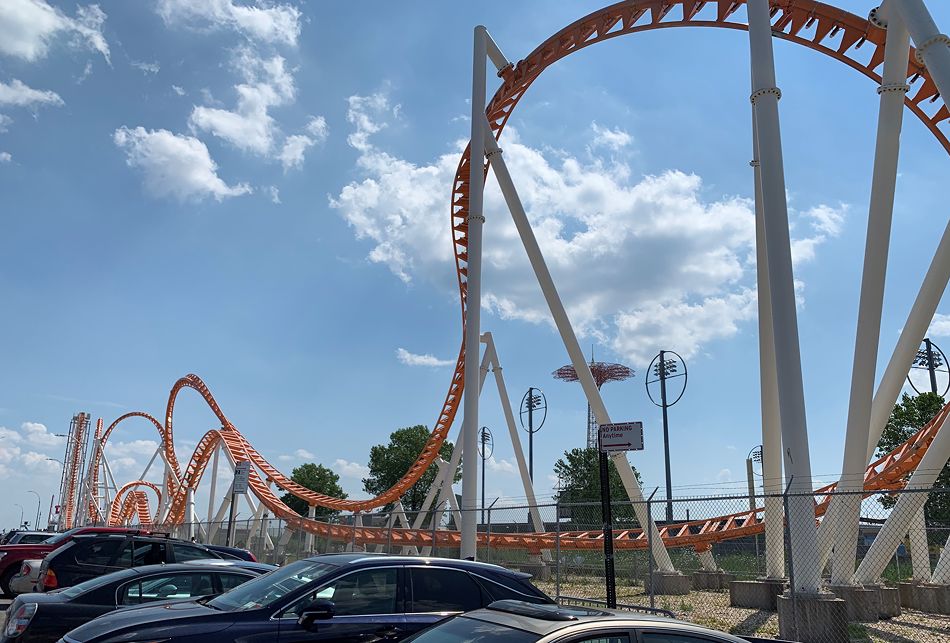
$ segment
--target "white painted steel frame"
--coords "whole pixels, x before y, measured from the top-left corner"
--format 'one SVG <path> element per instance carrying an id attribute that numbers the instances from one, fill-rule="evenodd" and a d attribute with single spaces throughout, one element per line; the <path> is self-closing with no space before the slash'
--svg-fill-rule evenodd
<path id="1" fill-rule="evenodd" d="M 768 0 L 749 0 L 747 4 L 753 88 L 752 99 L 757 137 L 765 227 L 766 251 L 772 309 L 779 413 L 781 422 L 785 475 L 791 491 L 804 494 L 790 498 L 787 519 L 792 535 L 791 555 L 794 562 L 796 590 L 806 594 L 818 593 L 820 585 L 820 570 L 815 556 L 816 542 L 812 486 L 793 273 L 792 268 L 778 104 L 780 93 L 776 85 Z"/>

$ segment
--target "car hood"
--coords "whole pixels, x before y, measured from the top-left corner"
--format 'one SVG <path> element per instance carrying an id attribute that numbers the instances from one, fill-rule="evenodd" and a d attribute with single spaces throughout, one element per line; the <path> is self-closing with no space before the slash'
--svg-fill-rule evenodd
<path id="1" fill-rule="evenodd" d="M 97 618 L 69 632 L 65 638 L 69 641 L 84 643 L 95 640 L 124 641 L 138 640 L 144 637 L 151 640 L 171 637 L 175 628 L 186 623 L 191 626 L 188 632 L 189 636 L 208 634 L 225 629 L 233 623 L 233 615 L 227 612 L 222 612 L 193 601 L 184 601 L 121 609 Z"/>

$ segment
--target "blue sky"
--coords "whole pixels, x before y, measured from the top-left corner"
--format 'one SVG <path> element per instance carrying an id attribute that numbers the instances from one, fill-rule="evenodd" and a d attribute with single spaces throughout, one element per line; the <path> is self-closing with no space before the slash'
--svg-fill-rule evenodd
<path id="1" fill-rule="evenodd" d="M 31 488 L 48 497 L 58 488 L 61 438 L 77 410 L 110 420 L 133 409 L 160 416 L 175 379 L 193 371 L 204 379 L 233 423 L 268 457 L 288 472 L 299 462 L 316 461 L 337 469 L 349 494 L 359 497 L 369 449 L 399 427 L 436 421 L 462 337 L 448 225 L 451 182 L 468 131 L 472 27 L 485 24 L 509 59 L 519 60 L 551 34 L 601 5 L 594 2 L 401 3 L 208 0 L 86 3 L 8 0 L 0 6 L 0 342 L 0 480 L 10 502 L 0 506 L 0 526 L 19 518 L 14 502 L 34 507 Z M 688 29 L 636 35 L 600 44 L 560 62 L 535 83 L 513 116 L 501 144 L 556 280 L 584 343 L 599 359 L 625 362 L 637 370 L 635 379 L 603 389 L 613 418 L 644 420 L 647 451 L 630 457 L 649 488 L 663 484 L 661 418 L 644 393 L 643 369 L 659 348 L 679 351 L 690 363 L 689 390 L 671 413 L 673 482 L 679 494 L 742 490 L 745 453 L 760 441 L 751 204 L 748 38 L 742 32 Z M 800 326 L 813 472 L 829 480 L 840 467 L 877 109 L 875 83 L 813 51 L 775 43 L 800 305 Z M 492 180 L 486 197 L 485 330 L 492 330 L 515 404 L 529 385 L 545 389 L 551 413 L 534 446 L 537 492 L 549 497 L 554 484 L 549 474 L 560 452 L 584 444 L 586 407 L 579 386 L 553 381 L 551 371 L 567 362 Z M 931 134 L 907 112 L 882 332 L 881 363 L 886 362 L 943 228 L 950 160 Z M 135 478 L 155 447 L 149 425 L 123 424 L 110 453 L 119 479 Z M 215 418 L 187 391 L 175 407 L 181 461 Z M 487 491 L 515 502 L 521 497 L 510 446 L 499 439 Z M 503 438 L 503 418 L 493 387 L 483 397 L 481 422 Z M 930 336 L 950 346 L 950 323 L 940 316 Z M 950 25 L 950 7 L 931 2 L 937 24 Z M 862 0 L 838 4 L 862 16 L 875 4 Z"/>

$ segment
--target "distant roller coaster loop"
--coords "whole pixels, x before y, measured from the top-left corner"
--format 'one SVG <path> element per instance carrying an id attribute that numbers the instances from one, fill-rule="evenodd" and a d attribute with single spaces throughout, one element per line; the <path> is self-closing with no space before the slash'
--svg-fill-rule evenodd
<path id="1" fill-rule="evenodd" d="M 221 445 L 232 460 L 248 459 L 254 464 L 249 481 L 252 491 L 274 515 L 287 521 L 291 527 L 330 538 L 351 539 L 367 544 L 458 546 L 459 533 L 403 529 L 356 528 L 305 520 L 284 504 L 267 485 L 269 481 L 312 505 L 347 511 L 367 511 L 396 501 L 433 463 L 457 413 L 465 382 L 463 341 L 450 385 L 430 438 L 416 462 L 394 486 L 373 499 L 355 501 L 329 497 L 300 487 L 265 460 L 228 420 L 201 379 L 191 374 L 177 381 L 169 395 L 164 427 L 155 422 L 174 481 L 167 523 L 180 524 L 184 519 L 186 490 L 196 488 L 216 446 Z M 552 36 L 521 61 L 498 72 L 503 81 L 485 109 L 492 133 L 498 140 L 512 112 L 534 80 L 551 64 L 588 46 L 622 35 L 675 27 L 714 27 L 747 31 L 748 25 L 734 19 L 744 0 L 633 0 L 608 6 L 578 20 Z M 863 18 L 826 4 L 809 0 L 771 0 L 774 37 L 802 45 L 838 60 L 880 83 L 881 77 L 875 70 L 883 63 L 885 31 Z M 210 431 L 203 437 L 183 474 L 178 473 L 173 442 L 172 419 L 176 397 L 183 387 L 198 390 L 221 424 L 221 429 Z M 762 509 L 667 526 L 660 530 L 667 546 L 690 546 L 705 550 L 714 542 L 763 532 Z M 864 479 L 867 492 L 899 486 L 917 466 L 950 410 L 949 404 L 933 421 L 892 452 L 869 465 Z M 467 297 L 467 249 L 470 147 L 460 160 L 451 191 L 451 226 L 460 298 L 464 339 Z M 909 56 L 907 77 L 918 89 L 905 98 L 905 104 L 926 126 L 945 150 L 950 152 L 950 141 L 939 125 L 950 118 L 950 114 L 926 68 L 918 62 L 913 48 Z M 554 534 L 491 535 L 491 545 L 537 550 L 554 547 Z M 561 548 L 589 549 L 600 548 L 600 531 L 558 534 Z M 618 548 L 646 548 L 646 537 L 639 529 L 619 533 Z M 830 495 L 816 503 L 817 516 L 825 512 Z M 865 61 L 858 59 L 858 49 L 873 47 Z M 819 496 L 835 490 L 836 484 L 817 490 Z M 132 510 L 125 510 L 111 521 L 125 520 Z M 699 17 L 706 7 L 715 7 L 715 19 L 710 11 Z M 937 104 L 927 112 L 926 102 Z M 479 533 L 480 543 L 489 538 Z"/>

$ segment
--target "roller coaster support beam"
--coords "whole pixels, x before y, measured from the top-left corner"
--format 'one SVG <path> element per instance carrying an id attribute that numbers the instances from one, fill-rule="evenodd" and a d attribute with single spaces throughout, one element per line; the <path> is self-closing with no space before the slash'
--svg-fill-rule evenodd
<path id="1" fill-rule="evenodd" d="M 784 510 L 781 495 L 783 491 L 782 476 L 782 443 L 781 424 L 778 406 L 777 379 L 770 288 L 769 284 L 765 237 L 765 211 L 762 197 L 760 164 L 758 160 L 757 130 L 753 117 L 753 161 L 755 188 L 757 300 L 758 310 L 760 380 L 762 435 L 762 456 L 766 553 L 766 577 L 779 580 L 785 576 L 785 552 L 783 524 Z"/>
<path id="2" fill-rule="evenodd" d="M 884 66 L 881 86 L 878 90 L 880 102 L 862 280 L 860 295 L 842 470 L 838 489 L 845 492 L 863 490 L 878 351 L 880 336 L 885 280 L 890 237 L 905 96 L 909 89 L 907 78 L 907 63 L 909 52 L 909 35 L 901 20 L 892 16 L 887 25 Z M 826 561 L 833 543 L 835 555 L 832 564 L 831 584 L 846 584 L 854 573 L 858 534 L 861 495 L 848 493 L 832 498 L 827 515 L 819 530 L 820 561 Z"/>
<path id="3" fill-rule="evenodd" d="M 314 543 L 314 533 L 307 531 L 305 539 L 305 551 L 309 553 L 313 553 Z M 316 512 L 316 505 L 309 505 L 307 517 L 311 520 L 315 520 Z"/>
<path id="4" fill-rule="evenodd" d="M 945 97 L 950 96 L 950 37 L 940 32 L 922 0 L 887 0 L 884 5 L 886 13 L 885 18 L 891 18 L 896 14 L 901 18 L 914 42 L 918 61 L 925 65 L 940 94 Z"/>
<path id="5" fill-rule="evenodd" d="M 811 490 L 812 481 L 805 409 L 794 283 L 792 268 L 778 104 L 780 93 L 776 85 L 768 0 L 748 0 L 750 50 L 753 82 L 752 101 L 758 141 L 767 248 L 767 260 L 772 308 L 779 408 L 785 458 L 784 469 L 786 478 L 794 484 L 791 491 L 809 495 L 794 496 L 790 499 L 788 521 L 794 535 L 791 553 L 796 571 L 796 591 L 808 594 L 818 593 L 820 584 L 820 569 L 815 558 L 816 544 L 815 517 Z"/>
<path id="6" fill-rule="evenodd" d="M 474 31 L 470 150 L 469 165 L 469 209 L 467 219 L 468 256 L 465 301 L 464 370 L 466 383 L 463 396 L 464 419 L 462 433 L 463 455 L 462 506 L 464 510 L 462 515 L 460 557 L 474 559 L 477 554 L 477 511 L 478 465 L 477 442 L 479 389 L 469 385 L 479 364 L 480 352 L 481 275 L 484 183 L 484 153 L 486 77 L 486 61 L 489 37 L 484 26 L 478 25 Z"/>
<path id="7" fill-rule="evenodd" d="M 187 539 L 192 540 L 196 538 L 195 523 L 197 515 L 195 509 L 194 489 L 189 486 L 186 490 L 186 514 L 187 532 Z"/>
<path id="8" fill-rule="evenodd" d="M 913 582 L 929 583 L 931 579 L 930 559 L 927 535 L 924 505 L 921 505 L 911 521 L 910 527 L 908 531 L 908 538 L 910 546 L 912 569 L 912 578 Z"/>
<path id="9" fill-rule="evenodd" d="M 485 141 L 488 151 L 489 162 L 498 182 L 535 274 L 576 373 L 598 424 L 607 424 L 611 422 L 609 415 L 576 336 L 537 241 L 499 147 L 493 137 L 486 133 Z M 674 572 L 673 566 L 660 534 L 648 513 L 639 484 L 624 453 L 618 453 L 612 457 L 640 524 L 648 527 L 652 534 L 652 550 L 659 571 Z M 480 120 L 487 129 L 488 123 L 483 115 Z"/>
<path id="10" fill-rule="evenodd" d="M 223 498 L 217 512 L 214 516 L 208 530 L 208 541 L 212 542 L 217 532 L 222 524 L 231 504 L 232 495 L 229 487 L 227 492 Z"/>
<path id="11" fill-rule="evenodd" d="M 930 581 L 937 584 L 950 584 L 950 535 L 936 564 Z"/>
<path id="12" fill-rule="evenodd" d="M 872 584 L 878 581 L 904 536 L 908 531 L 915 516 L 924 505 L 928 495 L 925 491 L 909 491 L 900 494 L 898 501 L 855 573 L 851 583 L 858 584 Z M 947 419 L 950 415 L 946 415 L 930 445 L 906 486 L 908 490 L 931 488 L 937 477 L 950 457 L 950 430 Z"/>
<path id="13" fill-rule="evenodd" d="M 491 368 L 495 378 L 497 387 L 517 464 L 528 504 L 534 531 L 539 532 L 545 531 L 543 522 L 541 518 L 525 458 L 521 444 L 510 401 L 505 384 L 502 367 L 500 363 L 491 333 L 485 333 L 483 337 L 486 344 L 486 352 L 490 357 Z M 548 558 L 551 553 L 547 552 Z"/>
<path id="14" fill-rule="evenodd" d="M 220 443 L 216 443 L 213 449 L 212 464 L 208 508 L 209 533 L 210 531 L 210 525 L 213 519 L 213 509 L 216 498 L 216 492 L 219 464 Z"/>

